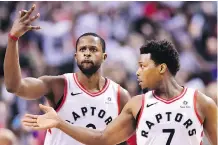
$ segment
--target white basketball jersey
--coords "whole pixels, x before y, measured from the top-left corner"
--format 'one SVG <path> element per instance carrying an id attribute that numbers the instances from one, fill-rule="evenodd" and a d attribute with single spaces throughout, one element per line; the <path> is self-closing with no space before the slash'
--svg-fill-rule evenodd
<path id="1" fill-rule="evenodd" d="M 196 108 L 196 94 L 195 96 L 196 91 L 192 89 L 188 88 L 184 88 L 183 92 L 179 96 L 175 97 L 170 100 L 166 100 L 155 95 L 154 91 L 150 91 L 143 96 L 143 102 L 141 110 L 139 117 L 137 129 L 137 145 L 200 145 L 202 140 L 203 132 L 203 127 L 202 122 Z"/>
<path id="2" fill-rule="evenodd" d="M 114 82 L 106 78 L 106 82 L 102 90 L 96 93 L 90 93 L 89 91 L 85 90 L 83 86 L 79 82 L 77 78 L 76 74 L 69 73 L 71 74 L 64 74 L 65 78 L 65 82 L 64 97 L 61 104 L 57 110 L 58 115 L 64 120 L 70 124 L 78 126 L 96 129 L 100 130 L 104 130 L 109 123 L 117 117 L 120 111 L 119 104 L 119 94 L 120 86 Z M 44 145 L 83 145 L 71 137 L 63 132 L 55 128 L 50 129 L 52 130 L 47 131 Z"/>

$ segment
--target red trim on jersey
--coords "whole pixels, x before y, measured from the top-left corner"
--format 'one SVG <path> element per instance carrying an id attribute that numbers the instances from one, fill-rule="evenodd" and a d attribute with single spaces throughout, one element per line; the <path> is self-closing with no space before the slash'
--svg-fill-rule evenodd
<path id="1" fill-rule="evenodd" d="M 181 94 L 177 96 L 173 97 L 170 99 L 168 99 L 168 100 L 155 95 L 155 93 L 153 90 L 152 93 L 153 95 L 156 99 L 161 101 L 167 104 L 169 104 L 177 100 L 178 100 L 184 96 L 187 91 L 187 88 L 184 88 Z"/>
<path id="2" fill-rule="evenodd" d="M 65 82 L 64 87 L 64 94 L 63 99 L 61 103 L 56 110 L 57 113 L 59 110 L 60 110 L 64 103 L 65 103 L 68 90 L 68 86 L 67 79 L 64 75 Z"/>
<path id="3" fill-rule="evenodd" d="M 120 85 L 118 85 L 117 96 L 117 100 L 118 112 L 118 116 L 121 112 L 120 105 L 120 87 L 121 89 Z"/>
<path id="4" fill-rule="evenodd" d="M 128 145 L 137 145 L 136 138 L 136 133 L 134 133 L 127 141 Z"/>
<path id="5" fill-rule="evenodd" d="M 73 75 L 74 80 L 79 88 L 84 92 L 93 97 L 98 96 L 105 92 L 109 86 L 110 82 L 110 80 L 106 79 L 106 82 L 102 89 L 100 91 L 96 92 L 93 93 L 88 91 L 89 90 L 86 90 L 84 86 L 79 82 L 78 77 L 74 72 Z"/>
<path id="6" fill-rule="evenodd" d="M 139 115 L 138 120 L 136 127 L 137 129 L 138 127 L 138 125 L 140 121 L 141 117 L 143 113 L 145 100 L 145 93 L 142 97 L 142 102 L 141 111 Z"/>
<path id="7" fill-rule="evenodd" d="M 197 96 L 197 89 L 194 94 L 194 110 L 197 117 L 201 125 L 202 123 L 203 125 L 203 121 L 200 116 L 197 110 L 197 100 L 196 102 Z"/>
<path id="8" fill-rule="evenodd" d="M 202 138 L 203 138 L 204 132 L 202 130 L 201 135 L 201 140 L 200 145 L 203 145 Z"/>

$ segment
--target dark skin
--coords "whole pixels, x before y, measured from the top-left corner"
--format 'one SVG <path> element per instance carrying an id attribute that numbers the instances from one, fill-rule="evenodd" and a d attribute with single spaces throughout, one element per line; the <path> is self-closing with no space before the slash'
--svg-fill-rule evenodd
<path id="1" fill-rule="evenodd" d="M 107 54 L 102 52 L 102 46 L 100 41 L 99 38 L 91 36 L 85 36 L 81 38 L 80 39 L 77 48 L 77 52 L 75 53 L 75 57 L 76 61 L 78 64 L 82 64 L 84 68 L 88 68 L 92 67 L 93 64 L 92 63 L 96 64 L 101 64 L 107 58 Z M 88 75 L 86 75 L 80 71 L 77 74 L 79 80 L 83 86 L 85 86 L 86 89 L 92 92 L 96 92 L 100 90 L 104 86 L 105 82 L 105 79 L 101 76 L 100 69 L 96 71 L 97 72 L 90 76 Z"/>
<path id="2" fill-rule="evenodd" d="M 21 77 L 21 71 L 19 63 L 18 41 L 14 41 L 14 40 L 8 37 L 8 44 L 5 57 L 4 64 L 4 79 L 7 91 L 15 94 L 18 96 L 28 100 L 35 100 L 45 95 L 53 109 L 64 94 L 64 84 L 65 80 L 63 75 L 57 76 L 43 76 L 38 78 L 34 78 L 30 77 L 24 78 Z M 77 51 L 75 54 L 75 58 L 78 64 L 82 64 L 83 68 L 87 69 L 94 65 L 103 63 L 107 56 L 104 52 L 103 54 L 102 46 L 99 38 L 92 36 L 85 36 L 80 39 L 77 47 Z M 31 30 L 37 30 L 41 28 L 37 26 L 31 26 L 31 23 L 39 17 L 39 13 L 35 16 L 31 17 L 30 14 L 35 10 L 35 5 L 28 11 L 21 11 L 16 19 L 10 32 L 11 35 L 18 37 L 20 37 L 28 31 Z M 76 73 L 78 77 L 79 82 L 85 87 L 85 89 L 92 93 L 97 92 L 102 89 L 105 83 L 105 79 L 101 75 L 100 70 L 99 70 L 91 75 L 87 75 L 80 71 Z M 129 94 L 126 90 L 121 87 L 120 92 L 120 108 L 121 111 L 130 98 Z M 82 63 L 85 59 L 86 63 Z"/>
<path id="3" fill-rule="evenodd" d="M 104 131 L 99 131 L 80 127 L 72 126 L 65 122 L 61 120 L 54 110 L 50 107 L 40 105 L 40 108 L 46 113 L 43 115 L 35 115 L 27 114 L 23 120 L 24 125 L 30 127 L 34 129 L 44 129 L 51 128 L 55 127 L 61 130 L 75 139 L 85 144 L 94 145 L 98 144 L 111 145 L 119 143 L 125 140 L 131 136 L 135 132 L 136 128 L 136 117 L 141 107 L 142 103 L 142 97 L 143 96 L 139 95 L 134 97 L 127 103 L 119 116 L 111 123 L 107 127 Z M 169 71 L 166 64 L 155 65 L 154 61 L 151 59 L 150 54 L 141 54 L 139 62 L 139 68 L 137 72 L 138 80 L 142 88 L 147 88 L 154 89 L 161 98 L 170 99 L 175 96 L 179 95 L 182 91 L 182 87 L 177 84 L 174 78 Z M 217 145 L 217 108 L 215 103 L 212 99 L 201 93 L 198 91 L 196 95 L 197 99 L 197 111 L 199 112 L 201 120 L 203 121 L 203 126 L 207 136 L 212 145 Z"/>
<path id="4" fill-rule="evenodd" d="M 64 75 L 56 76 L 42 76 L 38 78 L 26 77 L 28 78 L 21 78 L 21 71 L 18 59 L 19 59 L 18 46 L 18 41 L 14 41 L 14 40 L 8 37 L 8 44 L 5 57 L 4 64 L 4 75 L 5 73 L 4 79 L 7 90 L 12 93 L 16 94 L 16 95 L 29 100 L 34 100 L 39 98 L 42 96 L 46 96 L 49 101 L 51 106 L 55 107 L 58 102 L 64 94 Z M 108 56 L 103 52 L 101 44 L 99 38 L 92 36 L 85 36 L 80 39 L 77 47 L 77 51 L 75 54 L 75 58 L 78 64 L 85 60 L 88 60 L 95 64 L 101 64 Z M 41 28 L 38 26 L 31 26 L 31 23 L 39 17 L 39 12 L 37 15 L 30 17 L 35 8 L 34 4 L 29 11 L 24 10 L 19 12 L 19 15 L 15 21 L 10 32 L 11 35 L 18 37 L 20 37 L 28 31 L 31 30 L 37 30 Z M 102 89 L 105 83 L 105 79 L 101 75 L 99 70 L 90 76 L 88 76 L 80 71 L 76 73 L 78 77 L 80 83 L 89 91 L 93 93 L 98 91 Z M 121 91 L 121 109 L 130 97 L 128 93 L 122 88 Z M 84 63 L 82 67 L 87 68 L 92 67 L 91 63 Z"/>

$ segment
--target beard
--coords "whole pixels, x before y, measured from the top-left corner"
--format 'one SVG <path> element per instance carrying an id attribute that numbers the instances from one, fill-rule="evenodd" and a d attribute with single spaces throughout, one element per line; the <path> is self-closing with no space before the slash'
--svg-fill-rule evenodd
<path id="1" fill-rule="evenodd" d="M 83 62 L 80 64 L 77 63 L 77 64 L 79 68 L 82 72 L 84 74 L 87 76 L 90 76 L 97 72 L 101 65 L 102 64 L 96 64 L 96 65 L 92 62 L 90 67 L 85 68 L 83 64 L 85 64 Z"/>

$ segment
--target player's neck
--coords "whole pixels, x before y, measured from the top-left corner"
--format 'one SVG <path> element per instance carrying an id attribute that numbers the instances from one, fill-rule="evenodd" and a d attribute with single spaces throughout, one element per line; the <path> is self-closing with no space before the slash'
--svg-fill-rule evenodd
<path id="1" fill-rule="evenodd" d="M 160 97 L 165 99 L 169 99 L 175 97 L 175 96 L 179 96 L 182 92 L 184 88 L 177 83 L 174 77 L 170 77 L 162 81 L 160 85 L 159 84 L 159 88 L 155 90 L 155 94 Z"/>
<path id="2" fill-rule="evenodd" d="M 92 91 L 101 90 L 105 84 L 105 80 L 101 75 L 100 71 L 98 70 L 97 72 L 90 76 L 88 76 L 84 74 L 80 71 L 76 73 L 77 77 L 78 80 L 80 84 L 82 84 L 85 88 L 86 89 L 90 91 Z"/>

